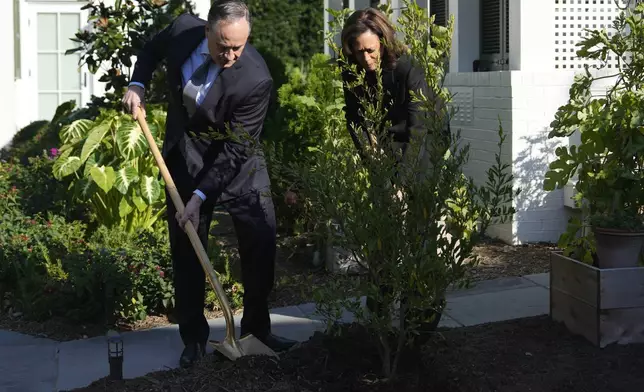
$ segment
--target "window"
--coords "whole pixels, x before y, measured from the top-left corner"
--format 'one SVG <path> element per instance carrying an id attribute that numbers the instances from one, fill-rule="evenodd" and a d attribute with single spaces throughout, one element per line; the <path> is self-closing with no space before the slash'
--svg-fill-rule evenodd
<path id="1" fill-rule="evenodd" d="M 20 19 L 20 13 L 19 0 L 13 0 L 13 17 L 14 39 L 14 79 L 19 79 L 22 77 L 21 72 L 21 54 Z"/>
<path id="2" fill-rule="evenodd" d="M 510 0 L 481 0 L 480 4 L 481 24 L 481 45 L 480 58 L 477 71 L 496 71 L 509 69 L 509 4 Z"/>
<path id="3" fill-rule="evenodd" d="M 448 5 L 448 0 L 429 0 L 430 12 L 430 16 L 435 15 L 435 19 L 434 24 L 441 26 L 447 26 L 449 18 Z"/>

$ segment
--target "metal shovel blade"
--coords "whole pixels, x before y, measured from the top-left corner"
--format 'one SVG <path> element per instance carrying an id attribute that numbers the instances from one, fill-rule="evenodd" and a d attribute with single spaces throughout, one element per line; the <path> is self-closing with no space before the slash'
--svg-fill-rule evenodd
<path id="1" fill-rule="evenodd" d="M 252 334 L 249 334 L 235 341 L 237 342 L 237 348 L 227 340 L 220 341 L 210 340 L 208 341 L 214 349 L 233 361 L 243 356 L 257 356 L 262 355 L 278 357 L 277 353 L 276 353 Z"/>

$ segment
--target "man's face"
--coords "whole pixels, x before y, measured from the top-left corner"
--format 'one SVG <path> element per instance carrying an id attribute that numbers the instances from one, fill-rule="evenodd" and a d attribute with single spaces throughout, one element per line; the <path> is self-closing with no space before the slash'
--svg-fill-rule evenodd
<path id="1" fill-rule="evenodd" d="M 356 38 L 353 51 L 355 57 L 360 66 L 367 71 L 375 71 L 380 63 L 380 52 L 381 44 L 378 36 L 370 31 L 363 33 Z"/>
<path id="2" fill-rule="evenodd" d="M 206 25 L 206 36 L 208 40 L 208 46 L 210 54 L 214 62 L 223 68 L 227 68 L 231 66 L 238 60 L 242 53 L 249 36 L 250 30 L 250 26 L 244 18 L 231 21 L 219 21 L 214 29 L 210 29 L 210 25 Z"/>

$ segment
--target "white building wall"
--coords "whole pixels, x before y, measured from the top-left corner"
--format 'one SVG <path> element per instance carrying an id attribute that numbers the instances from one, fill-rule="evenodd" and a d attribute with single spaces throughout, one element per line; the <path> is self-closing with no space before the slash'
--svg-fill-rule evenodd
<path id="1" fill-rule="evenodd" d="M 566 226 L 571 213 L 565 207 L 563 190 L 547 191 L 543 190 L 543 182 L 550 163 L 556 159 L 555 149 L 559 146 L 568 145 L 568 139 L 548 139 L 548 134 L 551 130 L 550 125 L 558 108 L 568 101 L 568 91 L 575 74 L 570 72 L 544 71 L 546 72 L 511 71 L 513 124 L 512 143 L 513 174 L 515 178 L 515 186 L 522 190 L 513 203 L 517 212 L 513 224 L 513 243 L 519 244 L 529 242 L 556 242 Z"/>
<path id="2" fill-rule="evenodd" d="M 549 126 L 558 107 L 567 101 L 569 87 L 575 74 L 554 71 L 546 72 L 500 71 L 502 72 L 452 73 L 447 75 L 445 85 L 454 96 L 453 103 L 456 113 L 451 123 L 453 132 L 460 131 L 462 139 L 470 145 L 470 158 L 464 172 L 480 183 L 486 182 L 486 171 L 493 165 L 498 149 L 498 131 L 501 124 L 506 138 L 501 155 L 503 162 L 512 162 L 512 173 L 515 178 L 514 186 L 523 190 L 513 203 L 517 212 L 512 222 L 490 227 L 488 234 L 509 243 L 516 244 L 531 242 L 556 242 L 566 225 L 569 215 L 564 206 L 564 191 L 547 192 L 543 190 L 543 180 L 549 164 L 555 158 L 554 149 L 568 140 L 548 140 Z"/>
<path id="3" fill-rule="evenodd" d="M 14 94 L 14 34 L 13 11 L 13 1 L 8 0 L 0 1 L 0 52 L 3 53 L 4 59 L 0 63 L 0 85 L 3 89 L 4 93 L 0 95 L 0 148 L 10 142 L 16 131 L 15 112 L 21 105 L 16 103 Z"/>
<path id="4" fill-rule="evenodd" d="M 461 138 L 463 143 L 470 143 L 469 161 L 464 169 L 466 175 L 470 176 L 481 185 L 486 179 L 486 171 L 494 162 L 498 149 L 498 141 L 499 119 L 506 135 L 506 139 L 501 156 L 505 162 L 510 162 L 512 155 L 513 140 L 512 129 L 512 95 L 510 73 L 506 72 L 485 73 L 461 72 L 446 74 L 445 86 L 453 95 L 452 107 L 456 112 L 451 122 L 451 128 L 454 133 L 460 131 Z M 488 231 L 491 236 L 499 238 L 506 242 L 512 242 L 513 232 L 511 222 L 503 224 L 491 226 Z"/>

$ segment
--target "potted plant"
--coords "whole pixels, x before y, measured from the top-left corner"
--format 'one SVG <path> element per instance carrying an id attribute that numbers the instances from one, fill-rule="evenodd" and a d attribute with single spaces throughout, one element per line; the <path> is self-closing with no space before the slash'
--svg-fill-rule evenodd
<path id="1" fill-rule="evenodd" d="M 636 214 L 622 210 L 604 214 L 595 214 L 590 218 L 590 222 L 595 240 L 596 254 L 596 266 L 600 268 L 621 268 L 638 267 L 641 254 L 644 243 L 644 223 L 641 214 Z"/>
<path id="2" fill-rule="evenodd" d="M 550 292 L 550 313 L 553 320 L 563 322 L 572 332 L 580 334 L 601 348 L 612 343 L 634 343 L 644 341 L 644 336 L 639 332 L 644 324 L 644 298 L 641 294 L 641 287 L 644 280 L 644 267 L 639 265 L 644 241 L 644 186 L 644 93 L 644 57 L 635 54 L 644 52 L 644 42 L 641 38 L 644 34 L 644 3 L 627 10 L 614 20 L 612 35 L 604 30 L 587 30 L 588 36 L 578 43 L 577 56 L 585 62 L 584 72 L 576 76 L 572 85 L 568 102 L 559 108 L 551 125 L 550 138 L 570 137 L 574 132 L 580 135 L 580 143 L 556 148 L 557 159 L 551 163 L 543 185 L 546 190 L 562 189 L 573 180 L 575 184 L 575 201 L 582 218 L 571 218 L 567 231 L 560 237 L 559 246 L 563 251 L 551 253 Z M 607 86 L 605 94 L 599 93 L 598 84 Z"/>

